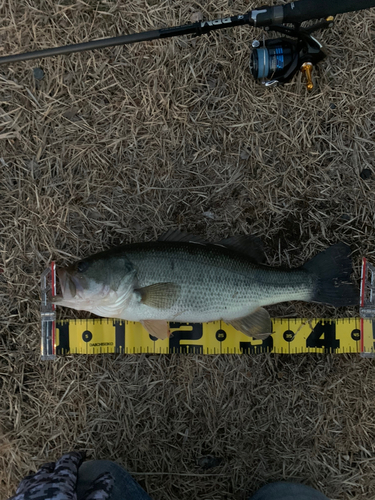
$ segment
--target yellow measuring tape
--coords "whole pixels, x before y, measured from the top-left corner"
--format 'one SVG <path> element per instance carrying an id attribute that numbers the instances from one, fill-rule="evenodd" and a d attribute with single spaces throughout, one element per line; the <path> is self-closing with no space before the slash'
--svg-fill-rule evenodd
<path id="1" fill-rule="evenodd" d="M 56 322 L 55 343 L 55 355 L 112 353 L 127 354 L 153 353 L 158 354 L 182 353 L 213 354 L 254 354 L 268 352 L 283 354 L 310 353 L 374 353 L 375 323 L 372 319 L 353 318 L 333 319 L 288 319 L 276 318 L 272 320 L 273 334 L 264 341 L 250 338 L 221 321 L 201 324 L 170 323 L 171 338 L 163 340 L 154 338 L 145 330 L 141 324 L 122 320 L 100 318 L 85 320 L 71 320 Z"/>

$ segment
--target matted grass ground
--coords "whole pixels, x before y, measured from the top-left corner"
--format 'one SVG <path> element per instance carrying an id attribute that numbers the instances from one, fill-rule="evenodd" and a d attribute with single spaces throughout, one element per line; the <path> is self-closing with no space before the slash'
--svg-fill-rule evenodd
<path id="1" fill-rule="evenodd" d="M 242 499 L 266 482 L 280 479 L 301 481 L 319 489 L 333 499 L 375 499 L 375 362 L 354 355 L 320 356 L 315 355 L 239 357 L 171 356 L 69 357 L 50 364 L 39 362 L 40 327 L 39 302 L 40 274 L 52 259 L 62 264 L 120 243 L 151 240 L 168 229 L 179 227 L 213 240 L 236 234 L 255 234 L 263 238 L 269 264 L 298 266 L 329 245 L 341 240 L 351 244 L 357 281 L 362 254 L 375 261 L 374 209 L 375 39 L 375 10 L 338 16 L 333 29 L 317 35 L 330 54 L 314 73 L 316 88 L 308 95 L 299 75 L 287 86 L 269 90 L 253 81 L 248 68 L 251 41 L 263 32 L 246 27 L 218 32 L 208 37 L 172 39 L 0 67 L 0 226 L 1 236 L 0 373 L 0 498 L 11 495 L 21 478 L 44 462 L 58 458 L 62 453 L 75 448 L 88 450 L 92 458 L 115 459 L 128 468 L 155 499 Z M 248 11 L 264 2 L 194 1 L 45 1 L 11 0 L 0 2 L 0 55 L 191 22 L 191 15 L 200 11 L 207 20 Z M 359 315 L 356 309 L 337 311 L 329 307 L 293 303 L 271 308 L 272 315 L 299 316 Z M 197 458 L 208 453 L 223 459 L 218 467 L 206 471 L 197 466 Z M 45 77 L 39 82 L 32 76 L 34 67 L 42 67 Z M 366 168 L 373 174 L 366 180 L 359 175 Z M 60 317 L 74 317 L 73 311 L 59 311 Z"/>

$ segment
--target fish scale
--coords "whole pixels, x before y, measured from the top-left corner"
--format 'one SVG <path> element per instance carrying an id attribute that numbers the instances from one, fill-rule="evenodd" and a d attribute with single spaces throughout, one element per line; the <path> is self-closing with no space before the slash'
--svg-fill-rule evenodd
<path id="1" fill-rule="evenodd" d="M 128 249 L 124 255 L 136 266 L 139 287 L 143 287 L 159 282 L 172 282 L 181 286 L 181 294 L 172 308 L 165 310 L 155 310 L 142 304 L 137 307 L 136 300 L 130 304 L 134 307 L 134 313 L 128 312 L 125 319 L 136 321 L 143 319 L 165 319 L 171 312 L 180 321 L 211 321 L 219 319 L 229 319 L 247 314 L 250 310 L 262 305 L 291 300 L 310 300 L 314 287 L 314 279 L 305 270 L 283 270 L 254 265 L 250 260 L 224 248 L 197 244 L 178 243 L 169 245 L 156 242 L 148 245 L 138 245 Z"/>

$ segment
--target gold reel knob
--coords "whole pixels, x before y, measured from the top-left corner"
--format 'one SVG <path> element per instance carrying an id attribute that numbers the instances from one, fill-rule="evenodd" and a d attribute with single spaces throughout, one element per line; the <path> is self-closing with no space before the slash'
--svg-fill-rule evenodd
<path id="1" fill-rule="evenodd" d="M 313 69 L 313 64 L 310 62 L 306 62 L 302 64 L 301 68 L 300 68 L 306 79 L 306 86 L 307 90 L 311 91 L 313 88 L 313 83 L 311 74 Z"/>

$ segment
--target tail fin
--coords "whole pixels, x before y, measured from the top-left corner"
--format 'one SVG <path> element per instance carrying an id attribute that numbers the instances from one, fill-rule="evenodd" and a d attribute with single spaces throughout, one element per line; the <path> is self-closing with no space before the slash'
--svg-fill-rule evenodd
<path id="1" fill-rule="evenodd" d="M 349 246 L 343 243 L 339 243 L 330 247 L 317 255 L 305 264 L 303 267 L 316 277 L 316 287 L 311 301 L 330 304 L 336 307 L 355 305 L 359 305 L 359 289 L 351 282 L 350 277 L 352 270 L 352 264 L 350 256 L 351 251 Z"/>

